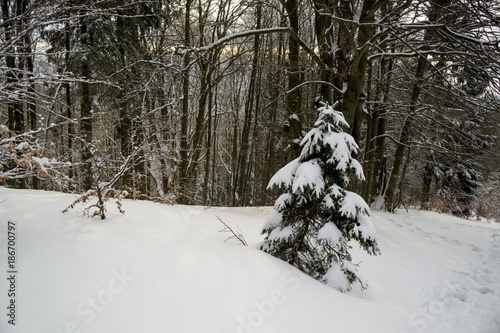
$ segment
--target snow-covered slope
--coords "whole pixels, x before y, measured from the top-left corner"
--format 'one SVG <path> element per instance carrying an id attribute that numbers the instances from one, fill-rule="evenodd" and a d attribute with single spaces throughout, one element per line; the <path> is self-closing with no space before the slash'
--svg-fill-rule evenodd
<path id="1" fill-rule="evenodd" d="M 171 206 L 139 201 L 124 201 L 125 215 L 119 214 L 110 202 L 106 221 L 82 217 L 82 207 L 77 207 L 63 215 L 60 211 L 75 199 L 71 195 L 49 192 L 6 189 L 0 186 L 0 266 L 3 276 L 0 281 L 0 332 L 107 332 L 239 332 L 312 333 L 329 332 L 431 332 L 500 333 L 500 229 L 497 224 L 464 220 L 428 212 L 400 212 L 394 215 L 374 211 L 372 218 L 380 238 L 382 256 L 370 257 L 354 246 L 354 262 L 359 262 L 369 282 L 369 289 L 361 292 L 355 285 L 352 293 L 342 294 L 309 278 L 290 266 L 256 249 L 262 238 L 259 231 L 270 208 L 214 208 Z M 217 217 L 241 232 L 251 246 L 245 247 L 232 240 L 225 241 L 230 234 L 219 232 L 223 227 Z M 9 226 L 15 235 L 14 270 L 8 267 L 8 241 L 14 238 L 8 231 Z M 15 327 L 7 322 L 11 319 L 12 299 L 15 305 Z"/>

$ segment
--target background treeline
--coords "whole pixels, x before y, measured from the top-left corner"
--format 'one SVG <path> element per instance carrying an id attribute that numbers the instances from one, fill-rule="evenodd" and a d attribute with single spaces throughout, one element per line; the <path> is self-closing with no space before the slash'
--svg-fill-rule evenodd
<path id="1" fill-rule="evenodd" d="M 360 145 L 357 157 L 365 171 L 366 181 L 350 185 L 368 201 L 391 211 L 402 205 L 436 209 L 468 217 L 476 212 L 487 217 L 500 217 L 498 140 L 500 115 L 500 3 L 496 0 L 364 0 L 271 0 L 267 1 L 193 0 L 133 1 L 117 0 L 2 0 L 0 26 L 0 182 L 8 186 L 83 192 L 102 184 L 126 190 L 130 197 L 208 205 L 271 205 L 275 195 L 265 189 L 274 172 L 300 153 L 300 138 L 316 119 L 318 101 L 337 102 L 350 125 L 349 131 Z"/>

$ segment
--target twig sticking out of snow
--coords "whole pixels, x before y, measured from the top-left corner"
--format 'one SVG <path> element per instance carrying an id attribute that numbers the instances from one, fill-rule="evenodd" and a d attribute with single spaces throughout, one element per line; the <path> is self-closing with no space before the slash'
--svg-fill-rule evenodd
<path id="1" fill-rule="evenodd" d="M 106 218 L 106 203 L 109 199 L 113 198 L 117 199 L 115 201 L 118 211 L 122 214 L 126 213 L 124 212 L 121 201 L 127 194 L 126 191 L 121 191 L 113 189 L 105 188 L 98 188 L 98 191 L 90 190 L 83 194 L 79 196 L 76 200 L 63 210 L 63 213 L 65 213 L 72 209 L 79 203 L 83 204 L 89 202 L 93 198 L 99 199 L 95 203 L 90 205 L 84 209 L 84 215 L 89 217 L 93 217 L 97 216 L 102 219 Z M 96 209 L 90 215 L 90 210 L 95 207 Z"/>
<path id="2" fill-rule="evenodd" d="M 224 228 L 218 232 L 228 232 L 232 234 L 232 236 L 228 237 L 225 241 L 232 239 L 235 239 L 243 245 L 245 246 L 249 246 L 243 236 L 239 230 L 236 232 L 228 225 L 218 216 L 216 214 L 217 219 L 223 224 Z"/>

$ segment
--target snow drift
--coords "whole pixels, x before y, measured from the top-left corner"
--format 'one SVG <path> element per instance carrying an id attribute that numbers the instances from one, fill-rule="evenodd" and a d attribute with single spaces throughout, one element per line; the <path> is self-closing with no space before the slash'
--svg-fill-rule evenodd
<path id="1" fill-rule="evenodd" d="M 353 262 L 358 262 L 369 283 L 368 290 L 362 291 L 355 285 L 351 293 L 343 294 L 310 278 L 283 262 L 256 249 L 262 238 L 260 231 L 270 208 L 211 208 L 163 205 L 144 201 L 124 201 L 125 215 L 120 215 L 111 204 L 105 221 L 81 216 L 83 207 L 77 207 L 64 215 L 60 211 L 75 199 L 70 194 L 0 188 L 0 263 L 4 276 L 0 281 L 1 332 L 246 332 L 300 333 L 305 332 L 429 332 L 498 333 L 500 329 L 500 229 L 498 224 L 464 220 L 429 212 L 400 212 L 394 215 L 374 211 L 371 218 L 379 236 L 382 256 L 369 256 L 361 250 L 353 251 Z M 15 226 L 16 274 L 15 297 L 8 296 L 8 221 Z M 217 217 L 244 235 L 250 246 L 246 247 L 227 239 L 229 234 L 218 232 L 223 228 Z M 15 300 L 15 326 L 8 323 L 9 301 Z"/>

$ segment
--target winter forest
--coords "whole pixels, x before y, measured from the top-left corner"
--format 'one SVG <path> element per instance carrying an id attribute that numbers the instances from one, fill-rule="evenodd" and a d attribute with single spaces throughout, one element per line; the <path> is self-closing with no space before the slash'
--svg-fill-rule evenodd
<path id="1" fill-rule="evenodd" d="M 499 333 L 500 324 L 500 108 L 500 0 L 0 0 L 0 265 L 5 275 L 0 281 L 1 332 L 242 332 Z"/>
<path id="2" fill-rule="evenodd" d="M 300 155 L 300 143 L 317 120 L 320 105 L 334 105 L 345 117 L 344 129 L 360 147 L 354 153 L 364 172 L 365 181 L 355 178 L 347 185 L 370 205 L 392 212 L 397 208 L 417 207 L 467 217 L 500 218 L 500 161 L 498 143 L 500 115 L 500 3 L 496 0 L 266 0 L 192 0 L 180 1 L 68 0 L 64 1 L 2 0 L 0 26 L 0 184 L 7 187 L 53 190 L 75 193 L 94 191 L 100 195 L 209 206 L 243 206 L 272 205 L 279 193 L 266 187 L 275 172 Z"/>

